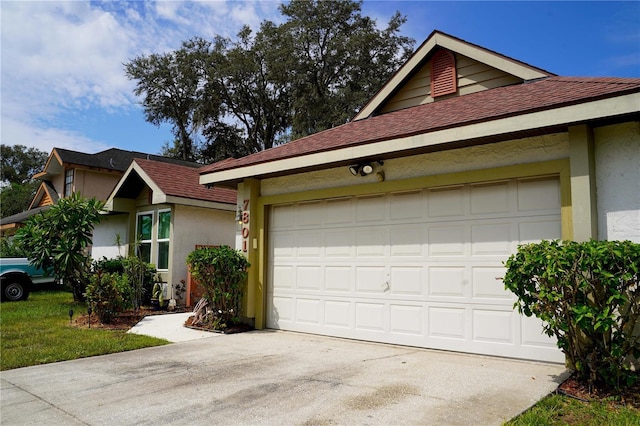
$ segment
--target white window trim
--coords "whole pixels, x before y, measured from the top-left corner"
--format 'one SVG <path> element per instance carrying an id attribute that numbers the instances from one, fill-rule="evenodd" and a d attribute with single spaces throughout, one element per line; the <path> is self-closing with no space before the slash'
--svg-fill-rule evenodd
<path id="1" fill-rule="evenodd" d="M 156 262 L 155 263 L 158 271 L 164 272 L 170 270 L 171 246 L 171 230 L 172 210 L 173 209 L 169 208 L 157 210 L 157 218 L 155 224 L 155 232 L 153 236 L 155 237 L 155 248 L 154 250 L 156 258 Z M 169 238 L 159 238 L 159 220 L 161 213 L 165 212 L 169 212 L 170 216 L 169 231 Z M 169 242 L 169 250 L 166 269 L 160 269 L 158 265 L 160 254 L 159 256 L 160 244 L 158 244 L 162 242 Z M 152 246 L 153 249 L 153 243 Z"/>
<path id="2" fill-rule="evenodd" d="M 151 210 L 152 211 L 147 211 L 137 212 L 136 217 L 136 223 L 135 238 L 134 243 L 145 244 L 151 244 L 150 251 L 150 257 L 149 262 L 153 264 L 154 262 L 153 255 L 154 257 L 154 240 L 156 225 L 156 216 L 155 211 Z M 139 222 L 139 216 L 146 216 L 151 215 L 152 220 L 151 239 L 147 240 L 137 239 L 141 236 L 138 228 Z"/>

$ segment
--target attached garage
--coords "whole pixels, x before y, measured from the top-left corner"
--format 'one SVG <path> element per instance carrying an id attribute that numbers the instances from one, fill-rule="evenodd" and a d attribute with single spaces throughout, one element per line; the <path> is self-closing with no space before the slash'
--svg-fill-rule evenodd
<path id="1" fill-rule="evenodd" d="M 561 77 L 448 35 L 435 31 L 372 99 L 347 123 L 246 157 L 224 160 L 201 169 L 200 184 L 238 188 L 236 247 L 244 252 L 251 263 L 243 314 L 258 328 L 272 328 L 393 344 L 562 363 L 564 357 L 554 341 L 543 334 L 540 321 L 517 314 L 513 295 L 503 288 L 504 262 L 522 244 L 547 239 L 584 240 L 614 237 L 640 242 L 637 166 L 640 155 L 640 79 Z M 431 63 L 444 51 L 458 74 L 450 93 L 431 92 L 438 82 Z"/>
<path id="2" fill-rule="evenodd" d="M 513 310 L 514 297 L 504 289 L 501 278 L 504 273 L 502 262 L 523 243 L 561 237 L 560 191 L 558 178 L 517 179 L 366 196 L 322 200 L 272 206 L 269 227 L 269 266 L 267 298 L 267 327 L 373 341 L 502 356 L 554 361 L 563 359 L 553 340 L 544 335 L 538 320 L 522 317 Z"/>

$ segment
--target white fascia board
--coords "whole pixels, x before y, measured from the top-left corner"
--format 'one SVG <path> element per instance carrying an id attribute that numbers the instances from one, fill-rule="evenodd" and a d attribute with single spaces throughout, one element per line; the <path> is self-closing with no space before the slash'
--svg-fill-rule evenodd
<path id="1" fill-rule="evenodd" d="M 197 207 L 235 212 L 236 208 L 235 204 L 230 204 L 201 200 L 187 198 L 176 196 L 166 196 L 166 203 L 186 206 Z"/>
<path id="2" fill-rule="evenodd" d="M 156 204 L 165 202 L 166 196 L 140 166 L 134 160 L 127 169 L 114 188 L 105 202 L 105 208 L 108 212 L 113 206 L 113 200 L 126 181 L 129 175 L 134 171 L 140 176 L 147 186 L 149 186 L 153 192 L 153 196 L 152 203 Z"/>
<path id="3" fill-rule="evenodd" d="M 563 107 L 447 129 L 401 138 L 366 144 L 279 160 L 206 174 L 200 176 L 200 184 L 206 185 L 264 175 L 334 163 L 352 159 L 356 159 L 454 142 L 546 127 L 569 124 L 639 112 L 640 92 L 617 97 Z"/>

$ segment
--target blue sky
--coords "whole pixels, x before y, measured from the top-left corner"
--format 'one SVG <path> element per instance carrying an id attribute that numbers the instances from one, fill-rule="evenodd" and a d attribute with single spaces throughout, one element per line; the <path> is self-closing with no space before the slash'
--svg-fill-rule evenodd
<path id="1" fill-rule="evenodd" d="M 168 125 L 157 127 L 145 121 L 138 99 L 132 94 L 134 83 L 126 79 L 122 64 L 138 55 L 167 51 L 179 47 L 181 42 L 194 36 L 211 38 L 216 34 L 233 37 L 245 23 L 256 29 L 263 18 L 279 22 L 278 1 L 68 1 L 0 1 L 1 50 L 1 143 L 10 145 L 21 144 L 49 152 L 54 146 L 91 153 L 114 147 L 158 154 L 163 144 L 173 139 Z M 374 17 L 382 27 L 396 10 L 409 17 L 401 32 L 416 40 L 416 47 L 435 29 L 560 75 L 640 77 L 640 2 L 481 2 L 381 1 L 364 0 L 363 14 Z"/>

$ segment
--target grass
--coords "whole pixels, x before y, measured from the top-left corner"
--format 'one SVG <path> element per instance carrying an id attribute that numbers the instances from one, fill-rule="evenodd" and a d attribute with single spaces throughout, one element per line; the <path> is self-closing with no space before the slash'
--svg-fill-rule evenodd
<path id="1" fill-rule="evenodd" d="M 86 312 L 86 304 L 74 302 L 71 293 L 60 291 L 42 291 L 31 293 L 27 301 L 1 303 L 0 308 L 0 370 L 4 370 L 125 351 L 166 344 L 166 340 L 119 331 L 75 328 L 70 325 L 69 316 L 70 309 L 77 313 Z"/>
<path id="2" fill-rule="evenodd" d="M 509 426 L 575 425 L 586 426 L 599 426 L 603 425 L 630 426 L 640 424 L 640 410 L 635 408 L 619 406 L 611 401 L 602 401 L 584 402 L 567 396 L 554 394 L 543 399 L 530 409 L 505 424 Z"/>

